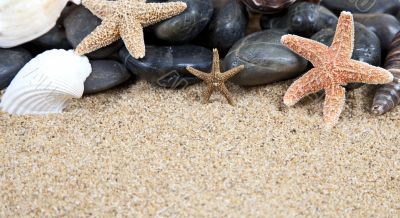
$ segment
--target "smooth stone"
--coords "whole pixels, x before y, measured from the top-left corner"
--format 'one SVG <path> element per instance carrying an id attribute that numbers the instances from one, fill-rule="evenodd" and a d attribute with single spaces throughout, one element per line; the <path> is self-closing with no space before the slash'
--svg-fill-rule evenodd
<path id="1" fill-rule="evenodd" d="M 175 43 L 183 43 L 188 42 L 196 38 L 203 30 L 209 22 L 213 14 L 213 2 L 210 0 L 180 0 L 181 2 L 185 2 L 187 5 L 187 9 L 181 14 L 159 23 L 153 26 L 154 31 L 156 36 L 160 39 L 170 42 Z M 172 2 L 176 0 L 170 0 L 167 2 Z"/>
<path id="2" fill-rule="evenodd" d="M 210 23 L 205 29 L 202 34 L 199 40 L 203 41 L 206 46 L 210 48 L 217 48 L 221 54 L 226 54 L 233 44 L 245 36 L 248 22 L 247 12 L 246 11 L 245 6 L 236 0 L 230 0 L 228 3 L 219 9 L 216 9 Z"/>
<path id="3" fill-rule="evenodd" d="M 0 47 L 0 90 L 6 88 L 11 82 L 17 74 L 22 67 L 32 59 L 32 57 L 30 53 L 26 50 L 20 47 L 15 47 L 17 48 L 7 49 L 1 49 Z"/>
<path id="4" fill-rule="evenodd" d="M 72 11 L 78 7 L 78 6 L 74 4 L 70 4 L 65 7 L 57 21 L 56 25 L 48 32 L 42 36 L 32 41 L 32 48 L 40 51 L 40 53 L 44 52 L 45 50 L 56 49 L 66 49 L 64 50 L 72 49 L 72 45 L 71 45 L 66 37 L 65 29 L 63 24 L 64 20 Z"/>
<path id="5" fill-rule="evenodd" d="M 57 25 L 54 27 L 48 32 L 44 35 L 32 41 L 32 43 L 42 48 L 47 49 L 63 49 L 67 50 L 72 48 L 71 44 L 69 42 L 66 37 L 65 29 L 60 25 Z"/>
<path id="6" fill-rule="evenodd" d="M 354 13 L 387 13 L 394 14 L 398 12 L 400 8 L 400 0 L 322 0 L 321 4 L 333 11 L 339 14 L 342 11 L 348 11 Z"/>
<path id="7" fill-rule="evenodd" d="M 75 49 L 78 44 L 98 26 L 101 24 L 101 20 L 94 15 L 87 9 L 82 6 L 75 8 L 64 20 L 64 24 L 66 31 L 66 36 L 68 40 Z M 102 59 L 107 57 L 114 52 L 119 50 L 123 45 L 122 40 L 118 40 L 110 45 L 99 49 L 86 55 L 87 56 L 92 59 Z"/>
<path id="8" fill-rule="evenodd" d="M 226 5 L 230 0 L 213 0 L 214 9 L 215 8 L 220 8 Z"/>
<path id="9" fill-rule="evenodd" d="M 249 35 L 253 33 L 262 31 L 260 23 L 261 17 L 263 15 L 259 14 L 253 13 L 252 12 L 248 12 L 249 16 L 249 20 L 248 25 L 246 31 L 246 35 Z"/>
<path id="10" fill-rule="evenodd" d="M 171 88 L 175 89 L 184 88 L 190 85 L 200 82 L 201 81 L 197 78 L 191 75 L 182 75 L 178 73 L 174 72 L 174 73 L 164 75 L 163 77 L 160 77 L 156 84 L 161 87 L 166 88 Z"/>
<path id="11" fill-rule="evenodd" d="M 92 72 L 86 80 L 84 84 L 84 94 L 92 94 L 101 92 L 110 89 L 119 85 L 123 83 L 129 79 L 132 75 L 128 71 L 125 66 L 120 63 L 116 61 L 110 60 L 96 60 L 90 61 L 92 68 Z"/>
<path id="12" fill-rule="evenodd" d="M 240 40 L 230 49 L 223 62 L 223 66 L 225 70 L 231 69 L 240 65 L 245 65 L 245 69 L 232 78 L 231 79 L 232 82 L 238 85 L 245 86 L 252 86 L 268 84 L 293 78 L 299 75 L 305 71 L 309 62 L 293 52 L 281 44 L 280 40 L 285 33 L 275 30 L 265 30 L 263 31 L 252 34 Z"/>
<path id="13" fill-rule="evenodd" d="M 186 69 L 187 66 L 191 66 L 199 70 L 205 71 L 207 72 L 211 70 L 213 52 L 203 47 L 191 45 L 169 46 L 160 46 L 146 45 L 146 56 L 141 59 L 134 59 L 129 53 L 125 47 L 120 50 L 120 58 L 130 72 L 158 86 L 169 88 L 180 88 L 199 82 L 199 79 L 189 73 Z"/>
<path id="14" fill-rule="evenodd" d="M 376 66 L 380 66 L 381 62 L 381 50 L 380 41 L 376 34 L 369 30 L 363 25 L 359 23 L 355 22 L 355 31 L 354 48 L 353 52 L 352 59 L 370 64 Z M 324 29 L 315 34 L 312 39 L 322 43 L 328 46 L 331 46 L 335 33 L 335 29 L 330 28 L 328 29 Z M 362 86 L 362 84 L 354 83 L 347 86 L 348 89 L 354 89 Z"/>
<path id="15" fill-rule="evenodd" d="M 362 24 L 367 27 L 370 31 L 374 32 L 379 38 L 381 42 L 381 46 L 383 51 L 388 51 L 389 48 L 393 40 L 395 35 L 400 31 L 400 23 L 393 15 L 387 14 L 379 14 L 376 13 L 372 14 L 354 14 L 354 20 Z"/>
<path id="16" fill-rule="evenodd" d="M 63 23 L 65 18 L 74 10 L 79 7 L 81 6 L 79 5 L 77 5 L 73 3 L 68 3 L 64 9 L 63 10 L 61 14 L 59 19 L 57 21 L 58 24 L 62 24 Z"/>
<path id="17" fill-rule="evenodd" d="M 314 34 L 322 29 L 327 28 L 333 28 L 337 25 L 338 17 L 326 8 L 320 5 L 307 2 L 299 2 L 292 5 L 288 8 L 288 12 L 284 14 L 272 15 L 263 15 L 260 22 L 262 29 L 278 29 L 285 32 L 302 36 L 306 37 L 310 37 Z"/>

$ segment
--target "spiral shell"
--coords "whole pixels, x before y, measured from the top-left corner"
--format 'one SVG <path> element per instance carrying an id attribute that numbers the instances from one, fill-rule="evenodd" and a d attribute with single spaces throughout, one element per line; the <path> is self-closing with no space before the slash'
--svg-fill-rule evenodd
<path id="1" fill-rule="evenodd" d="M 248 8 L 252 11 L 264 14 L 271 14 L 276 13 L 286 8 L 287 8 L 298 0 L 240 0 L 245 4 L 246 4 Z M 319 0 L 306 0 L 309 2 L 318 3 L 321 1 Z"/>
<path id="2" fill-rule="evenodd" d="M 288 7 L 296 1 L 297 0 L 242 0 L 243 4 L 244 3 L 253 11 L 265 14 L 269 14 L 278 12 L 283 9 Z"/>
<path id="3" fill-rule="evenodd" d="M 400 32 L 398 32 L 394 38 L 389 50 L 390 51 L 385 61 L 384 68 L 388 70 L 393 74 L 394 78 L 393 82 L 380 86 L 377 90 L 374 98 L 372 108 L 371 110 L 373 114 L 378 115 L 382 115 L 391 110 L 395 107 L 400 103 Z"/>
<path id="4" fill-rule="evenodd" d="M 84 82 L 92 70 L 89 61 L 86 57 L 74 54 L 72 50 L 68 51 L 62 50 L 50 50 L 39 55 L 26 64 L 15 77 L 5 92 L 0 103 L 0 108 L 5 112 L 12 114 L 22 115 L 27 114 L 36 114 L 59 113 L 66 107 L 69 99 L 74 98 L 80 98 L 84 90 Z"/>

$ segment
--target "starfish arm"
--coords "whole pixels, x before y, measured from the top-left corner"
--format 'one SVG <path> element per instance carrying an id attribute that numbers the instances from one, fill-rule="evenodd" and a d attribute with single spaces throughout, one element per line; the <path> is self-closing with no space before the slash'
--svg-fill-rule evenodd
<path id="1" fill-rule="evenodd" d="M 294 35 L 283 35 L 280 42 L 292 50 L 296 53 L 308 60 L 315 66 L 320 66 L 324 64 L 326 54 L 329 48 L 325 45 L 323 44 L 310 39 L 305 38 Z"/>
<path id="2" fill-rule="evenodd" d="M 220 62 L 219 53 L 217 49 L 213 49 L 213 58 L 212 69 L 212 73 L 220 72 Z"/>
<path id="3" fill-rule="evenodd" d="M 132 56 L 133 57 L 137 59 L 139 58 L 143 58 L 145 55 L 145 45 L 144 38 L 143 29 L 141 25 L 137 20 L 133 19 L 129 19 L 129 17 L 124 17 L 124 25 L 121 25 L 121 36 L 127 49 Z"/>
<path id="4" fill-rule="evenodd" d="M 322 72 L 318 69 L 317 68 L 313 68 L 292 84 L 289 88 L 285 94 L 284 99 L 284 103 L 288 106 L 292 106 L 295 104 L 304 97 L 310 94 L 315 93 L 323 89 L 323 85 L 321 80 L 319 78 Z"/>
<path id="5" fill-rule="evenodd" d="M 331 48 L 334 52 L 336 55 L 336 59 L 349 59 L 353 56 L 352 55 L 354 44 L 354 23 L 352 14 L 348 12 L 342 12 L 339 18 L 333 42 Z"/>
<path id="6" fill-rule="evenodd" d="M 225 85 L 226 84 L 220 84 L 222 85 L 218 86 L 218 89 L 228 101 L 229 104 L 233 106 L 235 105 L 235 103 L 229 91 Z"/>
<path id="7" fill-rule="evenodd" d="M 378 84 L 385 84 L 393 81 L 394 78 L 390 71 L 386 70 L 382 68 L 373 66 L 363 62 L 353 60 L 349 60 L 349 61 L 338 63 L 336 70 L 337 77 L 339 80 L 340 84 L 344 85 L 350 83 L 357 83 Z"/>
<path id="8" fill-rule="evenodd" d="M 108 15 L 114 12 L 117 6 L 117 3 L 119 3 L 115 1 L 101 0 L 82 0 L 82 4 L 87 8 L 95 15 L 100 18 L 103 19 Z"/>
<path id="9" fill-rule="evenodd" d="M 210 79 L 208 79 L 210 75 L 209 74 L 193 68 L 189 66 L 186 69 L 192 74 L 197 77 L 204 81 L 208 81 Z"/>
<path id="10" fill-rule="evenodd" d="M 85 38 L 82 41 L 75 49 L 75 53 L 79 55 L 83 55 L 94 51 L 98 49 L 108 45 L 116 41 L 120 38 L 119 35 L 119 31 L 117 23 L 111 20 L 106 19 L 104 20 L 103 20 L 100 26 L 99 26 Z"/>
<path id="11" fill-rule="evenodd" d="M 139 17 L 142 25 L 144 26 L 148 26 L 167 19 L 177 15 L 183 12 L 187 7 L 186 3 L 182 2 L 169 2 L 167 3 L 147 3 L 138 17 Z"/>
<path id="12" fill-rule="evenodd" d="M 220 77 L 222 81 L 225 81 L 230 78 L 234 76 L 244 69 L 244 65 L 239 65 L 241 66 L 236 67 L 225 72 L 220 74 Z"/>
<path id="13" fill-rule="evenodd" d="M 208 102 L 214 90 L 214 86 L 212 84 L 208 84 L 207 87 L 208 88 L 204 91 L 203 96 L 203 100 L 204 98 L 203 102 L 206 103 Z"/>
<path id="14" fill-rule="evenodd" d="M 345 88 L 339 85 L 335 85 L 331 87 L 326 89 L 325 92 L 326 95 L 325 99 L 323 112 L 324 116 L 324 122 L 329 126 L 327 127 L 332 127 L 338 122 L 340 115 L 343 110 L 345 102 Z"/>

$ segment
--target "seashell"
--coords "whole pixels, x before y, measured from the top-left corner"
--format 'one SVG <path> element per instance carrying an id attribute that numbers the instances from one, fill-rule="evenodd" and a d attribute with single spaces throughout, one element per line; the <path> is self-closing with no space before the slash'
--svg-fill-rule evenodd
<path id="1" fill-rule="evenodd" d="M 391 110 L 395 107 L 400 103 L 400 32 L 398 32 L 395 37 L 390 47 L 389 52 L 384 65 L 384 68 L 388 70 L 393 74 L 394 78 L 393 82 L 380 86 L 377 90 L 374 98 L 372 108 L 371 110 L 373 114 L 378 115 L 382 115 Z"/>
<path id="2" fill-rule="evenodd" d="M 30 41 L 44 34 L 54 27 L 63 9 L 69 1 L 79 4 L 81 0 L 4 0 L 0 0 L 0 47 L 5 48 L 13 47 Z"/>
<path id="3" fill-rule="evenodd" d="M 278 12 L 283 9 L 288 7 L 296 1 L 297 0 L 242 0 L 242 2 L 248 6 L 252 11 L 261 13 L 265 14 L 269 14 Z"/>
<path id="4" fill-rule="evenodd" d="M 256 12 L 264 14 L 271 14 L 276 13 L 288 7 L 292 4 L 298 0 L 241 0 L 243 3 L 247 5 L 250 10 Z M 318 3 L 319 3 L 319 0 L 308 0 L 309 2 Z"/>
<path id="5" fill-rule="evenodd" d="M 12 114 L 22 115 L 27 114 L 36 114 L 59 113 L 65 108 L 69 100 L 73 98 L 80 98 L 84 91 L 84 82 L 92 70 L 88 58 L 84 56 L 78 56 L 71 50 L 58 50 L 54 49 L 43 53 L 34 58 L 23 67 L 13 80 L 5 92 L 0 103 L 0 108 L 5 112 Z"/>

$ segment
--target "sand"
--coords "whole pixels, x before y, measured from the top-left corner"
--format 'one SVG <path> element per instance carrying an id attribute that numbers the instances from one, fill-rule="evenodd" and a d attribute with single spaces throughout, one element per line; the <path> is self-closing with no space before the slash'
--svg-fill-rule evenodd
<path id="1" fill-rule="evenodd" d="M 0 150 L 0 217 L 31 216 L 115 216 L 119 215 L 163 217 L 199 217 L 278 216 L 369 217 L 400 217 L 400 107 L 385 116 L 375 117 L 368 112 L 374 88 L 370 86 L 349 93 L 346 107 L 337 126 L 329 133 L 324 130 L 322 118 L 322 99 L 306 99 L 293 108 L 286 108 L 282 103 L 282 98 L 291 81 L 253 88 L 243 88 L 233 85 L 228 86 L 237 101 L 237 107 L 230 106 L 223 97 L 214 93 L 209 104 L 201 104 L 201 92 L 205 86 L 197 85 L 181 90 L 165 90 L 141 81 L 103 93 L 73 101 L 64 114 L 44 116 L 11 116 L 0 112 L 1 145 Z"/>

